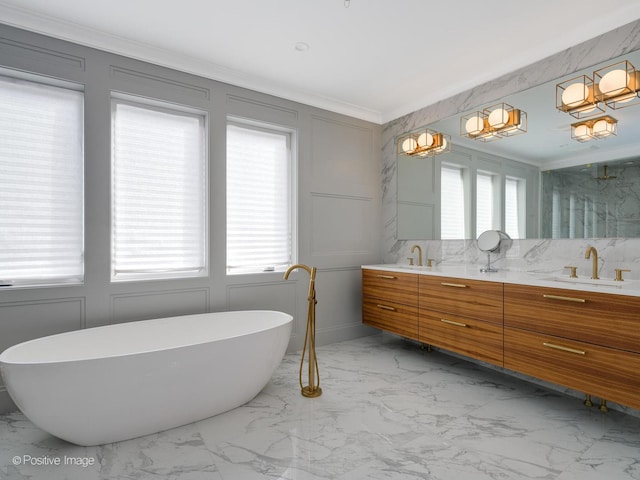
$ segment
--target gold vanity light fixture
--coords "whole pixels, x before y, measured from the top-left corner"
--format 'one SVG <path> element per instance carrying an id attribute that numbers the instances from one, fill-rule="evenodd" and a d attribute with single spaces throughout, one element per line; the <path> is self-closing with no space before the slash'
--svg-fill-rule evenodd
<path id="1" fill-rule="evenodd" d="M 603 102 L 609 107 L 613 109 L 617 109 L 639 104 L 640 102 L 640 74 L 630 62 L 626 60 L 594 71 L 594 82 L 597 86 L 595 94 L 597 100 Z"/>
<path id="2" fill-rule="evenodd" d="M 465 137 L 485 142 L 487 142 L 524 133 L 527 131 L 527 113 L 506 103 L 500 103 L 488 107 L 480 111 L 470 113 L 461 117 L 460 128 L 460 134 Z"/>
<path id="3" fill-rule="evenodd" d="M 617 135 L 617 121 L 615 118 L 608 116 L 604 116 L 593 119 L 585 120 L 571 125 L 571 138 L 580 142 L 586 142 L 595 139 L 599 139 L 606 138 L 612 135 Z"/>
<path id="4" fill-rule="evenodd" d="M 433 156 L 451 151 L 451 140 L 450 136 L 445 134 L 428 129 L 421 130 L 398 137 L 398 154 L 406 156 L 415 156 L 422 157 Z"/>
<path id="5" fill-rule="evenodd" d="M 605 111 L 605 105 L 602 101 L 597 99 L 597 87 L 592 79 L 586 75 L 581 76 L 570 79 L 556 85 L 556 108 L 561 111 L 568 113 L 578 119 L 587 118 L 595 115 L 599 115 Z"/>

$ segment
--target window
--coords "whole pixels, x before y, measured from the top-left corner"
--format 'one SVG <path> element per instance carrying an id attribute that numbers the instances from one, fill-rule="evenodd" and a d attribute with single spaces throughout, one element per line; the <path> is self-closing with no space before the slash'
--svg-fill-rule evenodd
<path id="1" fill-rule="evenodd" d="M 201 276 L 206 274 L 206 206 L 207 202 L 206 183 L 206 118 L 204 114 L 162 103 L 144 104 L 113 97 L 112 102 L 112 208 L 111 216 L 112 250 L 112 280 L 152 279 Z"/>
<path id="2" fill-rule="evenodd" d="M 227 129 L 227 272 L 231 274 L 283 270 L 293 262 L 293 189 L 292 132 L 265 125 L 246 124 L 230 122 Z"/>
<path id="3" fill-rule="evenodd" d="M 463 172 L 463 168 L 458 166 L 443 164 L 441 170 L 441 239 L 461 239 L 466 238 L 465 231 L 465 193 Z"/>
<path id="4" fill-rule="evenodd" d="M 494 179 L 495 175 L 488 173 L 478 171 L 476 177 L 476 237 L 485 231 L 497 228 L 496 201 L 496 191 L 494 187 L 495 183 Z"/>
<path id="5" fill-rule="evenodd" d="M 77 90 L 44 84 L 26 80 L 0 76 L 0 187 L 0 281 L 14 285 L 33 284 L 81 283 L 84 277 L 83 236 L 83 93 Z"/>
<path id="6" fill-rule="evenodd" d="M 525 208 L 526 180 L 512 177 L 506 177 L 505 182 L 505 232 L 513 239 L 523 239 L 526 235 L 526 212 Z"/>

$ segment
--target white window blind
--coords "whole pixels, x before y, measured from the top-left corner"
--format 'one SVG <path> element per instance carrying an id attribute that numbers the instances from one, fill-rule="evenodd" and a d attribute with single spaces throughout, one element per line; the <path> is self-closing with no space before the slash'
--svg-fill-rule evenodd
<path id="1" fill-rule="evenodd" d="M 205 115 L 178 110 L 171 107 L 139 104 L 116 98 L 112 98 L 112 280 L 186 277 L 206 274 L 206 148 Z"/>
<path id="2" fill-rule="evenodd" d="M 291 133 L 259 127 L 230 123 L 227 129 L 227 273 L 240 273 L 261 271 L 282 270 L 292 263 L 292 188 Z"/>
<path id="3" fill-rule="evenodd" d="M 12 284 L 46 284 L 82 282 L 84 273 L 83 242 L 83 93 L 75 90 L 0 76 L 0 281 Z"/>
<path id="4" fill-rule="evenodd" d="M 494 229 L 494 200 L 493 175 L 488 173 L 477 172 L 476 181 L 476 237 L 480 234 L 485 231 Z"/>
<path id="5" fill-rule="evenodd" d="M 466 238 L 465 231 L 465 212 L 463 170 L 461 167 L 443 164 L 441 170 L 441 239 L 461 239 Z"/>
<path id="6" fill-rule="evenodd" d="M 505 232 L 513 239 L 525 238 L 525 226 L 526 222 L 525 203 L 525 189 L 526 181 L 523 179 L 508 177 L 505 180 Z"/>

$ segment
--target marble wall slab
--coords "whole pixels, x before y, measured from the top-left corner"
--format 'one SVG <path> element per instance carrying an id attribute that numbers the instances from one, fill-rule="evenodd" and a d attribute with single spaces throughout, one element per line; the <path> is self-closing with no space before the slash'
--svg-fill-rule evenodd
<path id="1" fill-rule="evenodd" d="M 598 170 L 594 167 L 580 171 L 560 169 L 544 172 L 542 179 L 542 211 L 552 213 L 541 218 L 542 236 L 547 238 L 640 237 L 640 164 L 627 164 L 623 162 L 610 169 L 605 178 L 602 168 Z"/>

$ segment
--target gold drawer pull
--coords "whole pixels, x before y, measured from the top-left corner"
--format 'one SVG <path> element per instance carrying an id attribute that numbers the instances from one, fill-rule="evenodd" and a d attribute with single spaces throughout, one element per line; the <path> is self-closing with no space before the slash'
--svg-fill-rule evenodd
<path id="1" fill-rule="evenodd" d="M 463 284 L 451 283 L 445 282 L 441 282 L 442 287 L 443 286 L 446 286 L 458 288 L 467 288 L 467 285 Z"/>
<path id="2" fill-rule="evenodd" d="M 545 342 L 542 344 L 546 347 L 558 350 L 576 354 L 581 355 L 586 355 L 585 351 L 572 348 L 553 344 L 551 343 Z"/>
<path id="3" fill-rule="evenodd" d="M 396 311 L 396 308 L 380 304 L 378 304 L 377 307 L 381 309 L 392 311 Z"/>
<path id="4" fill-rule="evenodd" d="M 468 325 L 464 323 L 457 322 L 445 319 L 441 319 L 441 322 L 452 325 L 462 327 L 467 327 Z"/>
<path id="5" fill-rule="evenodd" d="M 396 279 L 397 277 L 389 275 L 384 275 L 380 274 L 376 276 L 379 278 L 388 279 Z"/>
<path id="6" fill-rule="evenodd" d="M 565 301 L 580 303 L 586 303 L 585 299 L 570 297 L 558 296 L 554 295 L 544 294 L 543 297 L 549 299 Z"/>

